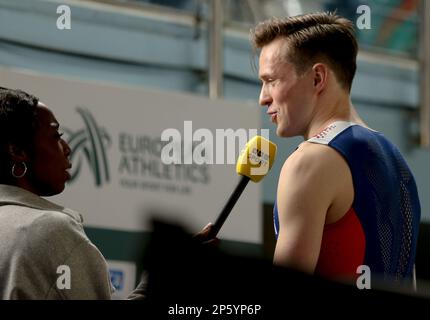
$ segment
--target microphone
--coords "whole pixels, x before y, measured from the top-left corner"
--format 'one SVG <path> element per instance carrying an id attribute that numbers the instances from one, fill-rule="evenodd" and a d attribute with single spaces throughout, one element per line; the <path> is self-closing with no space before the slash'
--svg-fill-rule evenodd
<path id="1" fill-rule="evenodd" d="M 250 180 L 257 182 L 261 181 L 271 168 L 274 162 L 277 148 L 275 144 L 261 136 L 255 136 L 246 143 L 239 156 L 236 165 L 236 173 L 241 176 L 240 180 L 217 219 L 215 223 L 209 232 L 208 238 L 211 239 L 215 238 L 226 220 L 237 201 Z"/>

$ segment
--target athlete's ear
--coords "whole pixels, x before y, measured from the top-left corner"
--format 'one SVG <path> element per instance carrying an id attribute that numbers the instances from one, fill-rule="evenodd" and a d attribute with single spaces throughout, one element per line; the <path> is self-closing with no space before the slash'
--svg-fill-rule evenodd
<path id="1" fill-rule="evenodd" d="M 322 63 L 317 63 L 312 67 L 313 77 L 313 84 L 317 94 L 321 93 L 326 87 L 328 81 L 329 69 L 327 65 Z"/>

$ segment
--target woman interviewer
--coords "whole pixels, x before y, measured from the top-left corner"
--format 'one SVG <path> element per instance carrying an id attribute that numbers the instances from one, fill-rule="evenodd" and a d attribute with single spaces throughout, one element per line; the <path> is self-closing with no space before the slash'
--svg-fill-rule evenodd
<path id="1" fill-rule="evenodd" d="M 64 189 L 66 181 L 71 178 L 68 170 L 72 167 L 69 158 L 71 150 L 66 142 L 62 139 L 58 122 L 51 111 L 35 97 L 20 90 L 0 88 L 0 298 L 5 299 L 110 299 L 113 291 L 106 262 L 99 250 L 94 246 L 84 233 L 82 216 L 76 212 L 53 203 L 43 198 L 61 193 Z"/>

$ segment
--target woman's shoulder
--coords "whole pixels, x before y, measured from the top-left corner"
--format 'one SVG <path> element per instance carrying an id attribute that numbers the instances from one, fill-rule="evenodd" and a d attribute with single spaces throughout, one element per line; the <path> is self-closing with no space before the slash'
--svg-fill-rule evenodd
<path id="1" fill-rule="evenodd" d="M 77 212 L 68 208 L 66 208 L 49 200 L 21 188 L 14 186 L 0 184 L 0 210 L 1 210 L 11 215 L 17 214 L 26 215 L 27 212 L 30 213 L 29 218 L 36 218 L 40 216 L 44 218 L 48 218 L 61 221 L 65 220 L 68 217 L 82 224 L 83 220 L 81 215 Z M 46 221 L 43 218 L 42 221 Z"/>
<path id="2" fill-rule="evenodd" d="M 75 242 L 77 238 L 86 238 L 81 219 L 79 214 L 73 211 L 66 209 L 60 211 L 52 210 L 47 210 L 33 209 L 34 210 L 38 211 L 28 228 L 29 233 L 34 237 L 46 237 L 49 241 L 53 240 L 63 242 L 68 239 Z M 30 207 L 29 210 L 32 210 Z"/>

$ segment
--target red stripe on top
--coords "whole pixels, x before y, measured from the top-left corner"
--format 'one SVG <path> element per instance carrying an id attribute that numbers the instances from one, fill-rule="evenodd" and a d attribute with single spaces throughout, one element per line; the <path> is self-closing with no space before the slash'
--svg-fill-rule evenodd
<path id="1" fill-rule="evenodd" d="M 365 237 L 363 229 L 354 209 L 352 207 L 341 219 L 333 223 L 325 225 L 323 235 L 319 257 L 315 271 L 315 274 L 325 278 L 334 279 L 356 279 L 358 275 L 356 272 L 358 267 L 364 263 L 365 249 Z"/>

